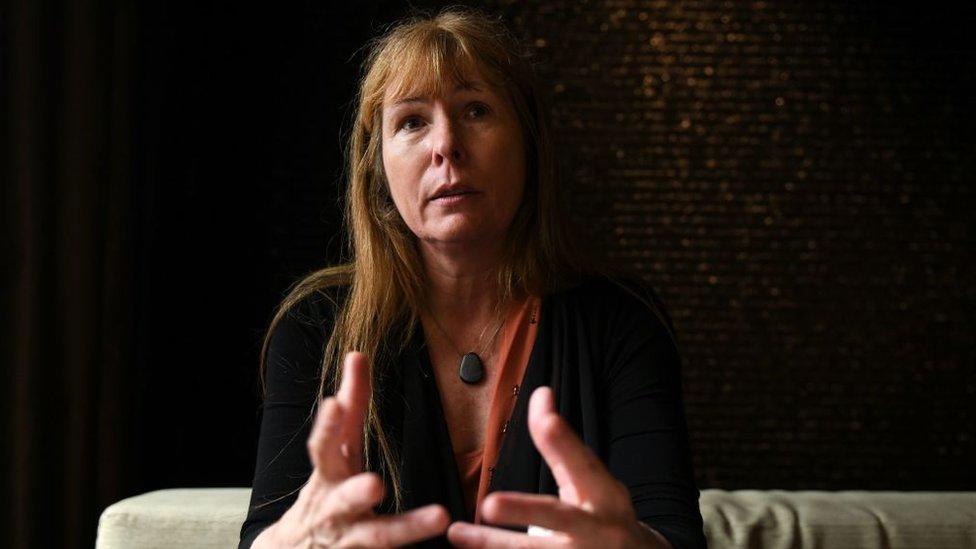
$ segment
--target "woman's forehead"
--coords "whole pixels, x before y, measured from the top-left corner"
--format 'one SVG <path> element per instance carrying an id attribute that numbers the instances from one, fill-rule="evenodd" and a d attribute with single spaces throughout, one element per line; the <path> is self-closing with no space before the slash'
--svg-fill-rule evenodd
<path id="1" fill-rule="evenodd" d="M 496 88 L 495 84 L 485 77 L 483 72 L 476 67 L 458 67 L 443 70 L 438 73 L 428 70 L 400 70 L 398 76 L 391 79 L 384 95 L 384 103 L 389 106 L 408 101 L 436 96 L 444 96 L 463 91 L 491 91 Z"/>
<path id="2" fill-rule="evenodd" d="M 451 85 L 444 85 L 437 87 L 429 87 L 417 86 L 395 94 L 391 94 L 386 101 L 386 106 L 389 108 L 400 106 L 401 104 L 421 102 L 429 99 L 433 97 L 442 97 L 466 91 L 485 92 L 492 92 L 493 86 L 481 80 L 472 80 L 458 82 L 447 82 Z"/>

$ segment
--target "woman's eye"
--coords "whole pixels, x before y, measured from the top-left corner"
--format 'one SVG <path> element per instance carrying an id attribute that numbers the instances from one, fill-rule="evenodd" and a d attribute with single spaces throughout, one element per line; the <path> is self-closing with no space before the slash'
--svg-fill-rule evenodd
<path id="1" fill-rule="evenodd" d="M 468 113 L 471 114 L 473 113 L 473 118 L 479 118 L 487 114 L 489 110 L 487 106 L 481 103 L 474 103 L 468 107 Z"/>
<path id="2" fill-rule="evenodd" d="M 414 116 L 405 118 L 400 124 L 398 128 L 403 129 L 409 131 L 417 128 L 415 127 L 411 127 L 410 124 L 412 122 L 419 122 L 419 118 Z"/>

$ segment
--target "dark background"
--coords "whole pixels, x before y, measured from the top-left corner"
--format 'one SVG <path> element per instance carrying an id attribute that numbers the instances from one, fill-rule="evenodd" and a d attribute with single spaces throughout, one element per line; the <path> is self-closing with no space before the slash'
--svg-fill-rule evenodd
<path id="1" fill-rule="evenodd" d="M 572 214 L 613 263 L 634 269 L 657 287 L 674 319 L 683 355 L 687 412 L 700 488 L 924 490 L 974 490 L 976 374 L 973 201 L 973 18 L 942 3 L 636 1 L 488 2 L 533 49 L 550 97 Z M 301 2 L 257 8 L 222 2 L 14 2 L 0 7 L 0 100 L 3 106 L 3 365 L 3 491 L 10 495 L 0 528 L 13 547 L 91 546 L 100 510 L 123 497 L 166 487 L 249 485 L 260 409 L 256 354 L 274 306 L 297 277 L 338 258 L 342 248 L 339 196 L 344 138 L 365 41 L 410 9 L 396 2 Z"/>

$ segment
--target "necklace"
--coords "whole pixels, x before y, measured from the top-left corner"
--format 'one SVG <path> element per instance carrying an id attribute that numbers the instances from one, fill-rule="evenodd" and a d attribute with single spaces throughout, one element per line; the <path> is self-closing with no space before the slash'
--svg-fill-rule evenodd
<path id="1" fill-rule="evenodd" d="M 434 322 L 435 325 L 445 338 L 451 345 L 460 358 L 458 369 L 460 379 L 468 384 L 475 384 L 484 378 L 485 372 L 484 362 L 479 354 L 473 351 L 462 353 L 432 311 L 428 307 L 427 312 Z M 501 319 L 501 316 L 496 308 L 495 328 L 491 337 L 488 342 L 487 346 L 482 344 L 479 348 L 481 355 L 485 355 L 487 349 L 491 346 L 504 323 Z M 488 326 L 485 326 L 479 336 L 478 341 L 480 345 Z"/>

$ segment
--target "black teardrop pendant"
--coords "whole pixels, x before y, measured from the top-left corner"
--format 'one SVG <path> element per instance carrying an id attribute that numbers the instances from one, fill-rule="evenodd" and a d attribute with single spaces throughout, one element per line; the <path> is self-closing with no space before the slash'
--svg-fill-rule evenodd
<path id="1" fill-rule="evenodd" d="M 484 366 L 477 354 L 473 352 L 469 352 L 462 357 L 459 369 L 459 375 L 462 380 L 469 384 L 474 384 L 480 381 L 484 376 Z"/>

